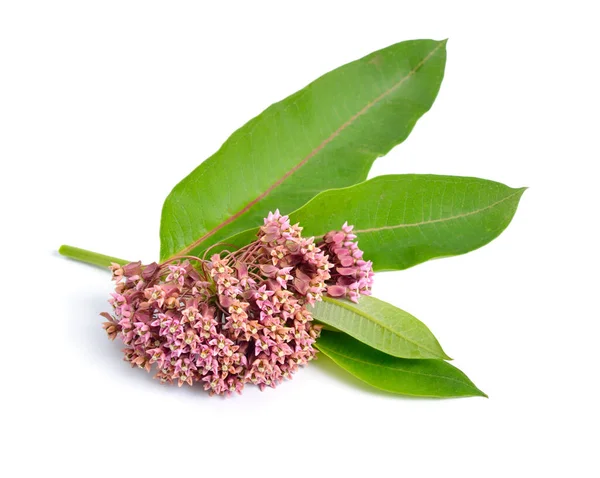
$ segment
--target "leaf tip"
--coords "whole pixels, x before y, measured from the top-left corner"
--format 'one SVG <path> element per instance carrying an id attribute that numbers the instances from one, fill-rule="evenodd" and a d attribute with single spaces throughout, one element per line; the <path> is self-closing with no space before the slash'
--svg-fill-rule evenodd
<path id="1" fill-rule="evenodd" d="M 482 397 L 488 399 L 489 397 L 487 394 L 480 389 L 472 382 L 470 383 L 473 390 L 472 395 L 470 396 L 478 397 Z"/>
<path id="2" fill-rule="evenodd" d="M 523 195 L 525 191 L 529 189 L 529 187 L 520 187 L 514 189 L 516 192 L 517 200 L 520 201 L 520 200 Z"/>

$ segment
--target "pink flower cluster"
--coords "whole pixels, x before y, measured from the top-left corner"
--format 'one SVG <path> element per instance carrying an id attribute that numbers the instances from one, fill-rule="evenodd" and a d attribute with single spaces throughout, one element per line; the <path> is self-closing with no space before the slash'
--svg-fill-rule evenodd
<path id="1" fill-rule="evenodd" d="M 192 384 L 200 381 L 211 394 L 229 394 L 241 391 L 246 383 L 253 383 L 261 388 L 274 387 L 316 356 L 313 345 L 319 334 L 308 306 L 320 300 L 327 289 L 336 296 L 346 295 L 356 301 L 355 293 L 369 293 L 372 276 L 354 243 L 350 229 L 344 224 L 343 231 L 326 234 L 323 246 L 316 245 L 313 238 L 303 238 L 299 225 L 291 225 L 288 218 L 277 213 L 267 215 L 256 241 L 234 252 L 225 251 L 206 260 L 191 256 L 179 257 L 161 264 L 143 265 L 139 262 L 112 266 L 116 288 L 110 300 L 114 314 L 101 314 L 108 320 L 103 324 L 110 339 L 120 336 L 125 345 L 125 359 L 133 365 L 150 371 L 156 363 L 156 377 L 163 383 Z M 328 260 L 327 253 L 332 254 L 333 264 Z"/>
<path id="2" fill-rule="evenodd" d="M 334 266 L 331 275 L 333 285 L 328 285 L 327 294 L 333 297 L 346 297 L 357 304 L 359 294 L 370 295 L 373 281 L 372 261 L 364 261 L 362 252 L 355 241 L 356 235 L 352 233 L 353 226 L 344 223 L 341 231 L 332 231 L 326 234 L 323 241 L 319 246 L 329 257 Z"/>

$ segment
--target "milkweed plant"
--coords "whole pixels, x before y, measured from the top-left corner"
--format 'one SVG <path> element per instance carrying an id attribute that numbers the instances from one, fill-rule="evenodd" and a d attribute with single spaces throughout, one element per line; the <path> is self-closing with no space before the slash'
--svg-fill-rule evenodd
<path id="1" fill-rule="evenodd" d="M 230 395 L 254 384 L 261 389 L 277 387 L 321 353 L 354 376 L 380 390 L 405 395 L 427 397 L 485 396 L 470 379 L 453 365 L 430 330 L 414 316 L 371 295 L 375 271 L 403 270 L 433 258 L 459 255 L 481 247 L 497 237 L 510 223 L 525 187 L 514 189 L 493 181 L 468 177 L 404 174 L 366 178 L 374 161 L 405 140 L 419 118 L 431 108 L 442 82 L 446 59 L 446 41 L 418 40 L 398 43 L 331 71 L 294 94 L 266 109 L 231 135 L 219 150 L 176 185 L 164 202 L 160 228 L 160 259 L 149 263 L 127 261 L 69 246 L 59 248 L 64 256 L 110 269 L 115 286 L 102 324 L 110 340 L 122 340 L 126 362 L 152 373 L 161 383 L 202 387 L 212 395 Z"/>

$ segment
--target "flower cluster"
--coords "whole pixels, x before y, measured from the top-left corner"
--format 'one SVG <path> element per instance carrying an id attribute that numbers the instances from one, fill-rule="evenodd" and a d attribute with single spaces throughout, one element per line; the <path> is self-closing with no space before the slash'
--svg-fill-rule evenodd
<path id="1" fill-rule="evenodd" d="M 313 345 L 319 334 L 308 306 L 320 300 L 326 291 L 335 296 L 345 295 L 356 301 L 355 293 L 370 293 L 371 280 L 370 263 L 362 262 L 362 255 L 353 242 L 354 237 L 345 224 L 342 232 L 333 232 L 326 235 L 322 246 L 315 244 L 314 238 L 303 238 L 299 225 L 291 225 L 288 218 L 276 212 L 269 214 L 260 230 L 256 241 L 234 252 L 223 251 L 207 260 L 192 256 L 178 257 L 161 264 L 143 265 L 139 262 L 112 266 L 116 288 L 110 300 L 114 314 L 102 313 L 107 320 L 104 325 L 110 339 L 120 336 L 125 345 L 125 359 L 135 366 L 149 370 L 156 364 L 156 377 L 163 383 L 192 384 L 200 381 L 211 394 L 229 394 L 241 391 L 246 383 L 253 383 L 261 388 L 274 387 L 316 356 Z"/>
<path id="2" fill-rule="evenodd" d="M 344 223 L 341 231 L 331 231 L 325 235 L 323 241 L 319 246 L 329 257 L 334 266 L 331 274 L 332 284 L 328 286 L 327 293 L 333 297 L 346 297 L 356 303 L 360 294 L 370 295 L 373 279 L 372 261 L 364 261 L 362 252 L 355 241 L 356 235 L 352 233 L 353 226 Z"/>

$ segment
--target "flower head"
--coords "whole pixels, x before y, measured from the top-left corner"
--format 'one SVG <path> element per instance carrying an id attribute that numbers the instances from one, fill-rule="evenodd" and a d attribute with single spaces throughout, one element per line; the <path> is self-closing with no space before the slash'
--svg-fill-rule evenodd
<path id="1" fill-rule="evenodd" d="M 356 303 L 360 294 L 370 295 L 373 282 L 372 262 L 363 260 L 363 252 L 359 249 L 355 234 L 352 233 L 353 227 L 345 223 L 340 231 L 332 231 L 324 235 L 323 242 L 318 246 L 329 254 L 329 259 L 333 264 L 330 283 L 326 292 L 333 297 L 346 297 Z"/>
<path id="2" fill-rule="evenodd" d="M 212 255 L 209 260 L 192 257 L 172 259 L 162 264 L 143 265 L 138 262 L 122 266 L 114 264 L 112 268 L 116 288 L 109 301 L 113 309 L 112 314 L 102 314 L 107 320 L 104 327 L 110 339 L 119 336 L 125 345 L 125 361 L 149 371 L 155 366 L 155 377 L 163 383 L 189 384 L 200 383 L 212 394 L 240 393 L 246 383 L 253 383 L 261 388 L 274 387 L 315 357 L 314 343 L 319 336 L 320 328 L 314 325 L 310 305 L 322 299 L 323 293 L 355 300 L 360 293 L 369 293 L 372 277 L 370 262 L 362 261 L 362 254 L 353 241 L 355 237 L 347 225 L 326 235 L 323 242 L 317 246 L 312 238 L 302 237 L 299 225 L 290 224 L 289 218 L 277 212 L 269 214 L 260 230 L 256 241 L 236 251 Z"/>

